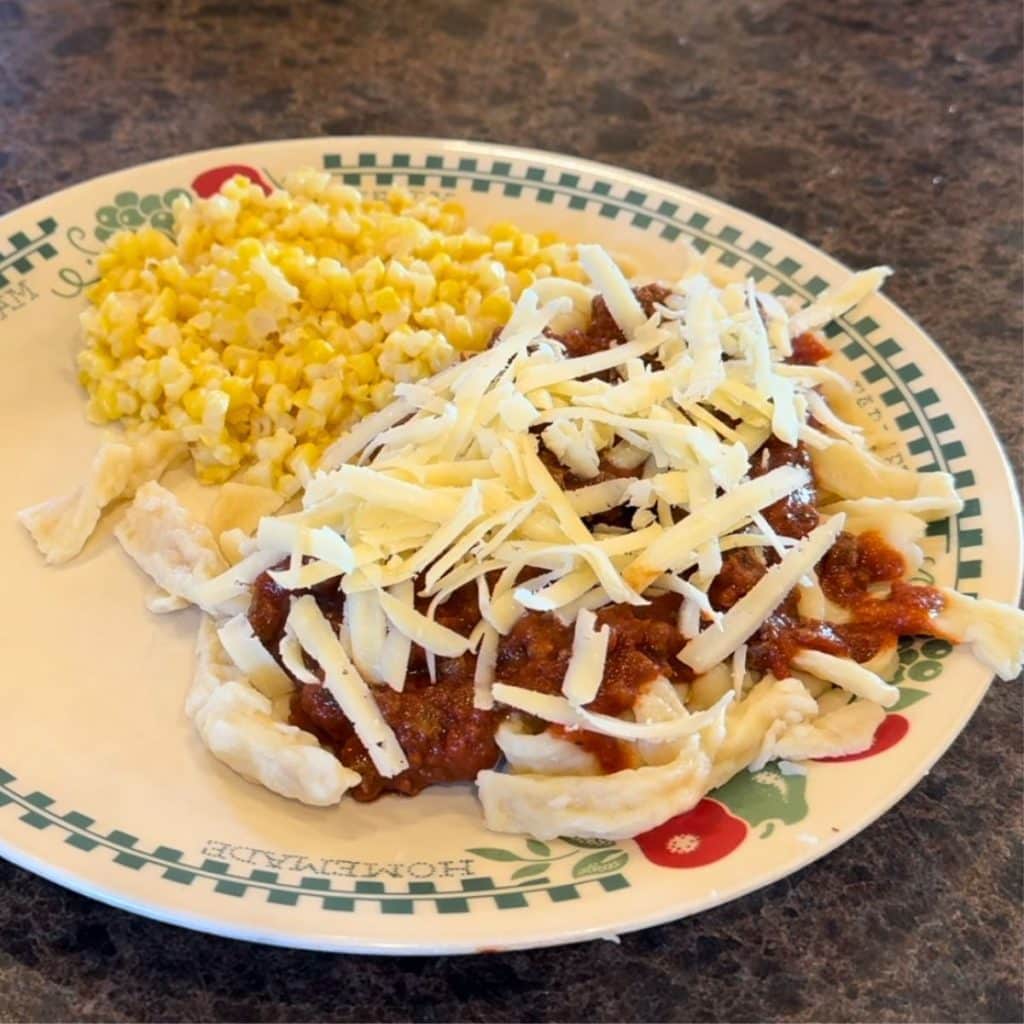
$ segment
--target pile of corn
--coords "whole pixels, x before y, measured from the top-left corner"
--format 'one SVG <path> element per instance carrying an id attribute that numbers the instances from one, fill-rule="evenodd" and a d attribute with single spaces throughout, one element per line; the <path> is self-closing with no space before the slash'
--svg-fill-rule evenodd
<path id="1" fill-rule="evenodd" d="M 175 202 L 173 239 L 152 228 L 116 235 L 99 261 L 99 279 L 89 293 L 90 307 L 82 316 L 86 344 L 78 358 L 80 379 L 91 395 L 87 412 L 94 422 L 122 421 L 128 428 L 173 428 L 188 442 L 200 480 L 221 483 L 243 468 L 239 479 L 293 494 L 316 464 L 324 447 L 351 423 L 389 401 L 395 384 L 435 373 L 465 352 L 482 349 L 508 318 L 518 294 L 538 277 L 556 275 L 583 280 L 573 248 L 549 235 L 535 236 L 503 223 L 484 233 L 468 228 L 460 204 L 393 190 L 385 200 L 373 200 L 319 172 L 299 171 L 269 195 L 244 177 L 234 177 L 211 199 Z"/>

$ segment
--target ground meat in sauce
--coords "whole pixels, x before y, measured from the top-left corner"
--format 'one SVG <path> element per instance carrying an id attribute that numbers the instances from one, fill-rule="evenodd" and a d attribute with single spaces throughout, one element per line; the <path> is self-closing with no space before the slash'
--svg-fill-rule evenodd
<path id="1" fill-rule="evenodd" d="M 608 624 L 610 636 L 604 676 L 597 698 L 586 707 L 593 711 L 615 717 L 632 708 L 640 694 L 660 675 L 675 683 L 689 682 L 694 676 L 675 656 L 686 641 L 676 628 L 679 602 L 677 595 L 663 595 L 652 600 L 648 606 L 610 605 L 597 612 L 598 627 Z M 571 653 L 573 629 L 549 613 L 530 612 L 522 616 L 499 645 L 496 675 L 505 683 L 545 693 L 560 694 Z M 633 766 L 628 748 L 609 737 L 586 731 L 552 727 L 553 732 L 593 754 L 603 772 L 609 773 Z"/>
<path id="2" fill-rule="evenodd" d="M 268 573 L 264 572 L 257 577 L 252 586 L 248 611 L 248 620 L 254 633 L 264 646 L 275 653 L 289 613 L 289 593 L 275 583 Z"/>
<path id="3" fill-rule="evenodd" d="M 588 706 L 590 710 L 616 716 L 632 707 L 638 695 L 659 676 L 665 676 L 674 682 L 688 682 L 693 675 L 675 656 L 686 641 L 675 627 L 680 599 L 675 595 L 661 595 L 645 606 L 610 605 L 597 611 L 598 627 L 607 624 L 611 630 L 604 678 L 596 700 Z M 562 623 L 551 613 L 528 612 L 521 617 L 499 645 L 496 674 L 503 682 L 546 693 L 559 694 L 571 654 L 573 627 Z"/>
<path id="4" fill-rule="evenodd" d="M 877 531 L 868 531 L 856 537 L 845 532 L 840 534 L 832 548 L 826 553 L 820 565 L 819 580 L 826 597 L 838 604 L 845 606 L 855 605 L 865 594 L 872 585 L 899 580 L 905 570 L 905 562 L 901 554 L 889 546 Z"/>
<path id="5" fill-rule="evenodd" d="M 429 683 L 423 650 L 414 644 L 405 691 L 400 694 L 386 687 L 374 686 L 374 698 L 410 761 L 410 769 L 389 780 L 381 777 L 331 694 L 320 685 L 298 685 L 292 699 L 290 722 L 316 735 L 345 765 L 359 772 L 363 782 L 351 792 L 357 800 L 372 800 L 388 790 L 411 796 L 434 783 L 472 780 L 479 771 L 495 766 L 499 753 L 493 737 L 505 711 L 484 712 L 473 708 L 474 655 L 436 659 L 437 683 Z M 612 605 L 598 612 L 598 624 L 607 623 L 611 630 L 606 672 L 598 698 L 589 707 L 604 714 L 617 715 L 631 707 L 642 690 L 661 674 L 679 683 L 693 678 L 688 669 L 674 657 L 685 641 L 675 628 L 679 598 L 667 594 L 642 607 Z M 498 645 L 498 675 L 504 682 L 547 693 L 559 693 L 571 653 L 573 630 L 549 613 L 527 613 Z M 249 621 L 267 648 L 276 653 L 288 611 L 290 595 L 263 573 L 253 585 Z M 436 621 L 467 636 L 479 620 L 476 586 L 465 586 L 436 609 Z M 570 737 L 595 754 L 606 772 L 627 766 L 619 746 L 592 739 L 592 734 L 579 732 Z M 340 623 L 344 600 L 335 583 L 330 589 L 321 585 L 311 591 L 336 628 Z"/>
<path id="6" fill-rule="evenodd" d="M 722 568 L 711 584 L 708 590 L 709 601 L 716 610 L 727 611 L 755 585 L 767 571 L 767 565 L 758 548 L 736 548 L 723 553 Z"/>
<path id="7" fill-rule="evenodd" d="M 880 651 L 896 643 L 901 636 L 916 635 L 945 636 L 935 625 L 934 618 L 944 607 L 944 598 L 940 592 L 931 587 L 898 582 L 893 584 L 889 595 L 882 598 L 862 597 L 852 605 L 852 622 L 838 624 L 800 618 L 796 608 L 797 598 L 793 593 L 766 621 L 748 643 L 747 666 L 759 672 L 770 672 L 779 678 L 789 674 L 792 658 L 802 649 L 812 649 L 861 662 L 868 661 Z"/>
<path id="8" fill-rule="evenodd" d="M 625 336 L 611 315 L 603 298 L 597 295 L 592 301 L 590 322 L 586 329 L 578 329 L 556 336 L 565 346 L 567 355 L 574 358 L 592 354 L 625 342 Z M 648 318 L 655 312 L 655 303 L 664 303 L 671 293 L 669 288 L 653 283 L 633 290 Z M 615 379 L 606 373 L 597 375 L 603 379 Z"/>
<path id="9" fill-rule="evenodd" d="M 602 454 L 599 459 L 598 474 L 591 478 L 584 479 L 577 476 L 559 462 L 556 456 L 542 443 L 537 453 L 552 477 L 563 491 L 571 491 L 613 479 L 638 478 L 642 470 L 642 464 L 632 468 L 623 468 L 615 465 Z"/>
<path id="10" fill-rule="evenodd" d="M 501 711 L 484 711 L 473 708 L 473 658 L 451 661 L 460 668 L 440 672 L 436 683 L 431 684 L 426 674 L 411 674 L 402 694 L 385 687 L 374 687 L 374 700 L 408 758 L 409 768 L 394 778 L 384 779 L 377 771 L 361 742 L 329 692 L 320 685 L 300 685 L 292 699 L 290 722 L 313 733 L 333 751 L 342 763 L 360 773 L 362 782 L 350 792 L 356 800 L 369 801 L 388 791 L 413 796 L 432 784 L 473 780 L 479 771 L 494 767 L 501 756 L 493 736 L 503 715 Z"/>
<path id="11" fill-rule="evenodd" d="M 812 474 L 810 483 L 764 509 L 763 515 L 773 529 L 781 535 L 793 538 L 803 538 L 819 525 L 820 518 L 816 508 L 817 494 L 814 481 L 810 452 L 801 442 L 791 447 L 772 435 L 752 458 L 751 477 L 758 477 L 780 466 L 789 465 L 807 469 Z"/>
<path id="12" fill-rule="evenodd" d="M 374 686 L 374 699 L 409 759 L 410 769 L 389 780 L 381 777 L 332 695 L 322 685 L 298 684 L 292 698 L 290 721 L 318 737 L 347 766 L 359 772 L 363 782 L 351 792 L 357 800 L 372 800 L 387 790 L 413 795 L 432 783 L 472 780 L 480 770 L 495 766 L 500 755 L 493 738 L 502 713 L 479 711 L 473 707 L 473 676 L 476 659 L 470 654 L 457 659 L 437 659 L 437 684 L 431 684 L 426 672 L 426 660 L 422 648 L 413 645 L 405 691 L 400 694 L 387 687 Z M 253 584 L 248 618 L 257 636 L 270 651 L 276 653 L 289 609 L 290 593 L 277 586 L 265 572 Z M 467 635 L 479 620 L 475 587 L 464 587 L 437 609 L 437 622 Z M 336 580 L 311 589 L 321 610 L 337 629 L 342 623 L 344 600 Z M 426 601 L 418 601 L 423 611 Z"/>
<path id="13" fill-rule="evenodd" d="M 798 599 L 795 590 L 769 617 L 748 642 L 747 665 L 758 672 L 771 672 L 778 678 L 789 674 L 792 658 L 803 648 L 816 650 L 864 663 L 905 635 L 944 636 L 933 621 L 946 602 L 937 589 L 900 581 L 906 566 L 901 554 L 887 545 L 882 537 L 874 531 L 855 536 L 843 533 L 816 568 L 819 582 L 826 597 L 850 611 L 852 621 L 838 624 L 800 618 L 797 608 Z M 872 586 L 892 583 L 886 596 L 872 596 Z"/>
<path id="14" fill-rule="evenodd" d="M 632 468 L 623 468 L 615 465 L 602 453 L 600 457 L 598 474 L 589 479 L 581 479 L 560 463 L 555 455 L 542 443 L 539 448 L 539 456 L 554 480 L 563 491 L 572 491 L 584 487 L 614 479 L 639 478 L 642 468 L 642 464 Z M 607 511 L 582 518 L 584 522 L 591 529 L 598 525 L 603 525 L 629 529 L 636 509 L 629 505 L 619 505 Z"/>
<path id="15" fill-rule="evenodd" d="M 267 649 L 276 655 L 279 643 L 290 608 L 290 597 L 314 594 L 323 613 L 337 630 L 340 626 L 343 618 L 344 596 L 339 589 L 339 580 L 334 578 L 307 589 L 288 591 L 277 585 L 268 573 L 264 572 L 252 583 L 248 619 L 253 631 Z M 287 569 L 287 559 L 273 567 L 272 571 Z"/>

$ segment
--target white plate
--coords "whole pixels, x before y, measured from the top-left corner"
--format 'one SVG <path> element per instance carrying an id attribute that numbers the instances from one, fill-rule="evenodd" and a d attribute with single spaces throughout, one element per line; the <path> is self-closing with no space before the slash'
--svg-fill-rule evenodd
<path id="1" fill-rule="evenodd" d="M 165 223 L 169 195 L 211 168 L 240 163 L 270 181 L 297 166 L 312 164 L 370 190 L 394 183 L 457 195 L 478 225 L 502 219 L 606 244 L 633 257 L 642 272 L 670 278 L 683 238 L 781 289 L 811 297 L 843 274 L 841 265 L 790 235 L 700 194 L 614 168 L 540 152 L 441 140 L 349 137 L 280 142 L 204 152 L 107 175 L 39 201 L 0 219 L 0 341 L 2 345 L 0 555 L 7 581 L 0 610 L 0 646 L 6 659 L 4 744 L 0 757 L 0 850 L 13 861 L 78 891 L 155 918 L 229 936 L 316 949 L 410 953 L 509 949 L 600 937 L 682 917 L 748 892 L 800 868 L 866 827 L 917 782 L 960 731 L 988 687 L 989 675 L 968 656 L 934 640 L 904 646 L 900 676 L 904 694 L 873 757 L 811 765 L 807 777 L 744 773 L 699 808 L 637 844 L 544 844 L 485 832 L 470 787 L 436 788 L 419 797 L 319 810 L 291 804 L 242 781 L 204 752 L 182 714 L 196 624 L 189 613 L 157 619 L 142 607 L 143 583 L 103 529 L 77 561 L 60 570 L 46 569 L 14 517 L 16 509 L 68 489 L 97 443 L 73 369 L 78 315 L 103 237 L 117 224 Z M 928 538 L 927 572 L 967 592 L 1012 602 L 1022 574 L 1019 504 L 1001 450 L 979 406 L 952 366 L 918 327 L 886 299 L 875 298 L 842 323 L 832 342 L 868 410 L 894 430 L 893 458 L 952 471 L 967 505 L 955 523 Z"/>

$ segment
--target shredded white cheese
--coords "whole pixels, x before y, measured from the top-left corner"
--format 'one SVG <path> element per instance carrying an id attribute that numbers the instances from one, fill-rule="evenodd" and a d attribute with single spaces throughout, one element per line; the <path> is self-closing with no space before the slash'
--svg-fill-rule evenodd
<path id="1" fill-rule="evenodd" d="M 840 687 L 857 696 L 874 702 L 883 707 L 890 707 L 899 700 L 899 689 L 887 683 L 874 673 L 852 660 L 813 650 L 802 650 L 791 661 L 794 667 Z"/>
<path id="2" fill-rule="evenodd" d="M 391 728 L 381 714 L 366 683 L 360 676 L 313 597 L 307 594 L 293 603 L 288 620 L 303 647 L 320 665 L 324 672 L 324 685 L 335 699 L 342 711 L 350 721 L 378 771 L 386 778 L 393 777 L 408 768 L 408 762 Z"/>
<path id="3" fill-rule="evenodd" d="M 254 634 L 246 616 L 243 612 L 227 621 L 218 631 L 218 636 L 226 652 L 237 667 L 262 694 L 273 699 L 291 690 L 291 681 L 262 643 Z"/>
<path id="4" fill-rule="evenodd" d="M 565 698 L 496 682 L 491 689 L 496 701 L 544 720 L 573 729 L 582 729 L 628 741 L 643 741 L 655 743 L 672 742 L 702 730 L 721 718 L 735 696 L 731 691 L 725 694 L 710 709 L 694 714 L 686 714 L 674 719 L 650 723 L 632 722 L 593 712 L 573 705 Z"/>
<path id="5" fill-rule="evenodd" d="M 842 528 L 845 516 L 837 515 L 821 525 L 805 538 L 799 547 L 789 552 L 782 561 L 771 569 L 715 624 L 707 628 L 685 646 L 678 657 L 698 673 L 706 672 L 715 664 L 722 661 L 750 637 L 806 573 L 814 567 L 832 545 Z"/>
<path id="6" fill-rule="evenodd" d="M 580 245 L 577 250 L 580 261 L 595 287 L 601 294 L 613 319 L 628 339 L 647 319 L 629 284 L 619 268 L 604 249 L 595 245 Z"/>
<path id="7" fill-rule="evenodd" d="M 610 628 L 605 624 L 599 629 L 595 628 L 596 618 L 593 612 L 583 609 L 577 615 L 571 656 L 562 685 L 562 692 L 570 704 L 578 707 L 594 701 L 603 678 L 610 634 Z"/>
<path id="8" fill-rule="evenodd" d="M 790 333 L 795 337 L 802 333 L 822 326 L 842 315 L 879 290 L 892 271 L 888 266 L 879 266 L 857 273 L 837 287 L 828 289 L 813 305 L 801 310 L 790 319 Z"/>
<path id="9" fill-rule="evenodd" d="M 743 484 L 706 504 L 660 535 L 656 541 L 624 571 L 626 583 L 641 591 L 663 572 L 680 568 L 686 557 L 699 546 L 735 529 L 754 513 L 807 484 L 809 477 L 806 471 L 794 466 L 782 466 Z"/>
<path id="10" fill-rule="evenodd" d="M 460 656 L 470 649 L 470 640 L 427 617 L 415 609 L 413 605 L 405 603 L 386 592 L 380 592 L 378 598 L 380 605 L 389 621 L 412 641 L 434 655 L 452 658 Z"/>

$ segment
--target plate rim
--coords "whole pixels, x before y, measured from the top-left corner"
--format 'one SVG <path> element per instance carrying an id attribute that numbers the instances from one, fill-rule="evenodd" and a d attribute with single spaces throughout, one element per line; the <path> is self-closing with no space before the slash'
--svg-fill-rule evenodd
<path id="1" fill-rule="evenodd" d="M 201 149 L 147 161 L 87 178 L 10 210 L 0 217 L 0 230 L 15 217 L 30 215 L 43 204 L 57 201 L 76 191 L 103 185 L 128 175 L 199 158 L 246 154 L 252 159 L 264 151 L 300 146 L 327 147 L 333 140 L 351 148 L 362 143 L 375 148 L 408 145 L 542 162 L 595 176 L 606 175 L 623 184 L 636 184 L 675 192 L 706 209 L 764 228 L 783 237 L 790 244 L 811 250 L 834 269 L 849 272 L 845 265 L 816 244 L 749 212 L 689 187 L 628 168 L 552 151 L 464 139 L 422 136 L 358 135 L 299 137 Z M 276 926 L 271 933 L 256 925 L 238 926 L 220 916 L 169 910 L 160 903 L 140 904 L 111 886 L 93 883 L 87 876 L 46 861 L 18 847 L 0 834 L 0 853 L 10 861 L 61 886 L 122 909 L 163 922 L 221 936 L 285 947 L 353 953 L 372 952 L 394 955 L 466 954 L 482 950 L 478 943 L 468 941 L 430 946 L 352 939 L 336 933 L 309 935 Z M 721 897 L 716 894 L 692 903 L 685 911 L 665 909 L 611 930 L 602 926 L 578 927 L 486 948 L 506 950 L 547 947 L 624 934 L 687 917 L 749 894 L 794 874 L 870 827 L 913 789 L 958 738 L 992 685 L 991 674 L 972 707 L 962 710 L 942 749 L 930 749 L 920 772 L 906 776 L 880 803 L 865 823 L 786 862 L 783 867 Z M 885 295 L 879 297 L 900 326 L 927 342 L 939 368 L 954 378 L 993 444 L 998 468 L 1007 482 L 1011 498 L 1011 519 L 1021 536 L 1022 518 L 1019 484 L 1000 434 L 996 431 L 970 382 L 921 324 Z M 1024 544 L 1015 545 L 1015 577 L 1020 581 Z"/>

